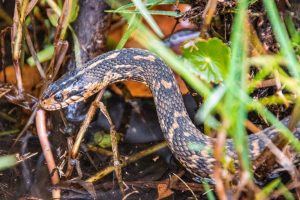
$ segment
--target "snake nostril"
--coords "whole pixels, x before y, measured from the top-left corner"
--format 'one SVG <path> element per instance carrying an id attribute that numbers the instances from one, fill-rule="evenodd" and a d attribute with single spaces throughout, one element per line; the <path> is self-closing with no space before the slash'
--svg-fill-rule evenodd
<path id="1" fill-rule="evenodd" d="M 54 96 L 54 100 L 58 102 L 62 102 L 64 99 L 63 95 L 60 93 L 59 93 Z"/>

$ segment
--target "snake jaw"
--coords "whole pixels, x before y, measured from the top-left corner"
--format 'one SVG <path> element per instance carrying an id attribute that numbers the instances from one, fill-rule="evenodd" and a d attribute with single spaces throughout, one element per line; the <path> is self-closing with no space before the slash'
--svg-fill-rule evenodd
<path id="1" fill-rule="evenodd" d="M 41 101 L 40 104 L 43 109 L 50 111 L 58 110 L 62 108 L 63 107 L 59 104 L 56 104 L 48 105 L 43 101 Z"/>

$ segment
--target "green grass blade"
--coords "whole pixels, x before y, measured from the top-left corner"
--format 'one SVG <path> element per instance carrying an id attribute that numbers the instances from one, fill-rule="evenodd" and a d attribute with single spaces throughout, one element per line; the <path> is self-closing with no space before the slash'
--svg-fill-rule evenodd
<path id="1" fill-rule="evenodd" d="M 231 35 L 232 49 L 231 64 L 230 62 L 229 76 L 225 83 L 228 89 L 225 99 L 225 116 L 231 124 L 230 130 L 232 133 L 232 137 L 234 141 L 235 147 L 239 155 L 240 159 L 242 163 L 242 167 L 249 172 L 251 172 L 250 162 L 248 155 L 249 155 L 247 139 L 246 132 L 244 125 L 246 119 L 247 113 L 245 107 L 246 104 L 242 102 L 242 97 L 239 93 L 239 91 L 246 91 L 246 76 L 248 67 L 246 62 L 247 52 L 247 39 L 245 30 L 245 26 L 247 17 L 248 0 L 240 0 L 234 20 L 233 25 L 233 29 Z M 238 98 L 237 99 L 236 94 L 238 94 Z"/>
<path id="2" fill-rule="evenodd" d="M 173 4 L 177 3 L 177 0 L 149 0 L 145 2 L 145 6 L 152 6 L 150 7 L 157 5 L 164 5 Z M 128 3 L 130 4 L 127 4 L 123 6 L 121 6 L 117 9 L 115 10 L 118 11 L 123 10 L 134 7 L 135 5 L 132 3 Z M 180 0 L 179 3 L 187 3 L 183 0 Z"/>
<path id="3" fill-rule="evenodd" d="M 205 194 L 209 200 L 216 200 L 216 199 L 213 192 L 211 191 L 213 191 L 210 187 L 208 183 L 204 182 L 203 181 L 203 185 L 205 192 Z"/>
<path id="4" fill-rule="evenodd" d="M 123 35 L 116 48 L 116 49 L 120 49 L 123 48 L 126 43 L 131 36 L 134 31 L 136 30 L 137 26 L 135 24 L 135 20 L 139 20 L 141 19 L 137 17 L 137 15 L 133 14 L 135 15 L 132 15 L 128 22 L 128 26 L 127 30 Z"/>
<path id="5" fill-rule="evenodd" d="M 281 49 L 281 51 L 286 58 L 287 58 L 289 70 L 297 79 L 299 82 L 300 74 L 300 66 L 298 62 L 291 43 L 289 39 L 288 35 L 284 26 L 280 19 L 278 11 L 275 4 L 274 0 L 263 0 L 264 5 L 268 15 L 276 38 L 280 45 Z"/>
<path id="6" fill-rule="evenodd" d="M 219 104 L 225 93 L 226 89 L 226 87 L 221 85 L 212 92 L 211 94 L 206 100 L 201 107 L 197 112 L 195 116 L 195 121 L 198 125 L 199 124 L 205 121 L 214 108 Z"/>
<path id="7" fill-rule="evenodd" d="M 160 15 L 174 17 L 181 17 L 184 13 L 173 11 L 154 10 L 150 10 L 147 12 L 151 15 Z M 122 14 L 120 13 L 127 14 L 144 14 L 139 11 L 135 10 L 122 10 L 116 11 L 118 10 L 108 10 L 105 12 L 117 13 Z"/>
<path id="8" fill-rule="evenodd" d="M 148 23 L 155 33 L 161 38 L 165 37 L 164 36 L 159 27 L 154 20 L 148 11 L 146 7 L 141 1 L 142 0 L 132 0 L 132 1 Z"/>
<path id="9" fill-rule="evenodd" d="M 267 199 L 272 192 L 277 188 L 284 191 L 283 195 L 286 199 L 291 200 L 295 199 L 294 198 L 293 195 L 284 185 L 281 181 L 280 179 L 275 179 L 261 190 L 262 191 L 257 194 L 255 199 L 259 200 L 260 199 Z"/>

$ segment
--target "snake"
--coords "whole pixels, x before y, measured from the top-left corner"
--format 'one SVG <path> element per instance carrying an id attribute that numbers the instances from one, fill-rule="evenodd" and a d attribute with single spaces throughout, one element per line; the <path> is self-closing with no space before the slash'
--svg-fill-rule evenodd
<path id="1" fill-rule="evenodd" d="M 115 50 L 102 54 L 81 66 L 66 73 L 61 77 L 49 85 L 44 91 L 40 99 L 40 104 L 43 109 L 51 111 L 61 109 L 77 102 L 84 101 L 88 98 L 111 84 L 129 79 L 135 81 L 141 82 L 147 85 L 151 90 L 155 104 L 159 123 L 165 139 L 172 153 L 181 164 L 190 172 L 196 176 L 202 178 L 212 178 L 212 176 L 216 160 L 213 154 L 214 145 L 216 144 L 216 139 L 203 134 L 194 124 L 187 113 L 180 90 L 173 73 L 171 69 L 165 64 L 163 60 L 153 53 L 146 50 L 133 48 L 123 48 L 125 49 Z M 268 147 L 268 141 L 274 141 L 279 133 L 277 129 L 273 127 L 269 127 L 255 134 L 251 134 L 247 136 L 250 160 L 255 160 Z M 234 147 L 233 139 L 227 138 L 224 146 L 226 159 L 232 159 L 237 166 L 238 164 L 238 155 Z M 296 138 L 300 138 L 300 125 L 298 124 L 293 132 Z M 289 116 L 280 121 L 287 127 L 289 120 Z"/>

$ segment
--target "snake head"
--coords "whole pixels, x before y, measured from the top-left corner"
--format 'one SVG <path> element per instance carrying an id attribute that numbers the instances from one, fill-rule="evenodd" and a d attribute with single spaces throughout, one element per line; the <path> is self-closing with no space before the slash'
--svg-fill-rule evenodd
<path id="1" fill-rule="evenodd" d="M 67 74 L 48 86 L 48 87 L 43 93 L 40 102 L 41 107 L 47 110 L 58 110 L 74 103 L 82 101 L 86 99 L 90 96 L 98 92 L 102 87 L 95 82 L 93 82 L 89 79 L 87 77 L 74 75 L 74 73 L 67 73 Z"/>

